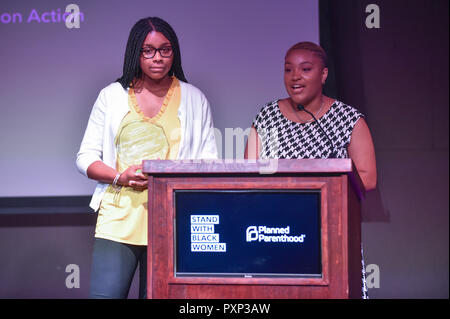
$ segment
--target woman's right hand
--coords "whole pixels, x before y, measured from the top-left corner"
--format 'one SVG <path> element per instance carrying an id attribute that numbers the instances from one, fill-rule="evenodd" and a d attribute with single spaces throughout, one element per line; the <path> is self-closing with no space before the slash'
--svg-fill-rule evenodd
<path id="1" fill-rule="evenodd" d="M 148 176 L 142 173 L 142 165 L 132 165 L 122 172 L 117 182 L 118 185 L 131 187 L 138 191 L 142 191 L 148 188 Z"/>

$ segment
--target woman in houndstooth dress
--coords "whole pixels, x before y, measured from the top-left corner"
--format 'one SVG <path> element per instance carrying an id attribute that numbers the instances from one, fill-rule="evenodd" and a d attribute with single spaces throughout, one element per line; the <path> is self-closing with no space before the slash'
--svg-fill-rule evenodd
<path id="1" fill-rule="evenodd" d="M 289 49 L 285 55 L 284 76 L 284 83 L 289 97 L 276 100 L 266 104 L 256 116 L 251 129 L 244 156 L 249 159 L 268 158 L 290 159 L 313 158 L 352 158 L 366 191 L 373 190 L 376 186 L 377 179 L 375 153 L 371 135 L 363 114 L 356 109 L 342 102 L 323 95 L 322 90 L 328 75 L 327 60 L 326 54 L 321 47 L 311 42 L 300 42 Z M 364 263 L 362 260 L 363 280 L 363 298 L 367 298 L 367 292 L 365 281 Z"/>

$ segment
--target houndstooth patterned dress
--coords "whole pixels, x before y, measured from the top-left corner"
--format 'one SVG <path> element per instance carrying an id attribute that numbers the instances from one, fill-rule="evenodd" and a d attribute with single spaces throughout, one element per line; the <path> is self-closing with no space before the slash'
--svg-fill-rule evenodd
<path id="1" fill-rule="evenodd" d="M 284 116 L 281 112 L 278 103 L 278 99 L 265 105 L 257 115 L 253 123 L 262 143 L 262 149 L 259 155 L 260 158 L 296 159 L 309 158 L 330 158 L 334 148 L 336 158 L 348 158 L 347 148 L 350 143 L 352 131 L 358 120 L 365 115 L 354 108 L 336 100 L 325 114 L 317 120 L 332 141 L 332 145 L 317 124 L 313 121 L 305 123 L 299 123 L 291 121 Z M 364 261 L 362 256 L 362 299 L 368 299 Z M 361 252 L 363 257 L 363 250 L 361 244 Z"/>
<path id="2" fill-rule="evenodd" d="M 260 158 L 281 158 L 285 159 L 306 158 L 329 158 L 333 151 L 332 146 L 328 139 L 322 132 L 317 124 L 313 121 L 305 123 L 298 123 L 288 120 L 281 112 L 277 100 L 276 100 L 265 105 L 255 119 L 253 123 L 262 141 L 262 152 L 259 154 Z M 321 117 L 318 120 L 325 131 L 332 141 L 335 149 L 337 158 L 348 158 L 347 148 L 350 142 L 352 131 L 356 123 L 364 115 L 357 110 L 339 101 L 335 101 L 328 111 Z"/>

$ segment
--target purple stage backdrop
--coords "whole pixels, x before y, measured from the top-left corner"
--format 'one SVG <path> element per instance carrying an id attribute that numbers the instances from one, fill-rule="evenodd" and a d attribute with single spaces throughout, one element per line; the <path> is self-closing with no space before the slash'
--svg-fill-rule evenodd
<path id="1" fill-rule="evenodd" d="M 0 197 L 90 195 L 95 184 L 76 171 L 75 159 L 92 106 L 100 90 L 121 75 L 125 46 L 130 29 L 138 19 L 149 16 L 160 16 L 174 27 L 180 41 L 184 71 L 189 82 L 198 87 L 205 93 L 211 104 L 215 125 L 219 130 L 218 144 L 223 157 L 241 157 L 243 146 L 237 145 L 227 151 L 225 147 L 226 128 L 238 131 L 249 127 L 254 116 L 266 102 L 286 96 L 282 80 L 284 52 L 294 43 L 304 40 L 319 42 L 318 0 L 231 0 L 227 1 L 209 0 L 173 0 L 169 2 L 141 0 L 127 1 L 104 0 L 67 2 L 55 1 L 4 1 L 0 2 L 1 72 L 3 79 L 0 88 L 1 104 L 0 129 L 0 165 L 3 169 Z M 73 18 L 66 24 L 66 6 L 75 3 L 81 12 L 78 26 Z"/>

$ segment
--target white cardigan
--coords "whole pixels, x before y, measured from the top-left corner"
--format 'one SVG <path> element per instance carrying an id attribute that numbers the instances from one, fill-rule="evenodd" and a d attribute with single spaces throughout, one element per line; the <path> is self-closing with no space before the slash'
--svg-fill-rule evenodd
<path id="1" fill-rule="evenodd" d="M 122 120 L 129 111 L 128 100 L 128 91 L 123 88 L 120 83 L 114 82 L 101 90 L 91 112 L 86 130 L 78 153 L 76 162 L 78 170 L 87 177 L 87 169 L 95 161 L 103 161 L 106 165 L 116 168 L 116 155 L 115 138 Z M 202 92 L 197 88 L 180 80 L 181 98 L 178 114 L 181 126 L 181 137 L 178 155 L 178 159 L 216 159 L 218 156 L 214 133 L 212 117 L 208 101 Z M 102 198 L 109 184 L 99 182 L 95 189 L 90 205 L 96 212 L 99 208 Z"/>

